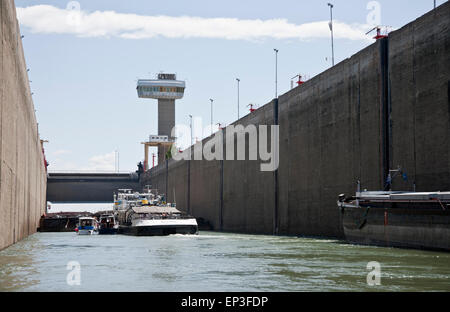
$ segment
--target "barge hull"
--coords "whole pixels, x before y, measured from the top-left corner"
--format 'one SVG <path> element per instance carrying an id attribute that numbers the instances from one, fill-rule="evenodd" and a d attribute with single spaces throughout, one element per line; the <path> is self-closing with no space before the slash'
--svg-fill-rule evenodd
<path id="1" fill-rule="evenodd" d="M 138 236 L 165 236 L 174 234 L 191 235 L 198 233 L 198 228 L 191 225 L 185 226 L 120 226 L 118 233 L 120 234 Z"/>
<path id="2" fill-rule="evenodd" d="M 99 234 L 102 235 L 112 235 L 117 234 L 118 230 L 119 229 L 113 228 L 100 228 L 99 230 Z"/>
<path id="3" fill-rule="evenodd" d="M 343 224 L 346 240 L 351 243 L 367 245 L 373 245 L 385 247 L 392 247 L 409 248 L 442 251 L 450 251 L 450 211 L 439 208 L 424 209 L 380 208 L 375 207 L 359 208 L 350 208 L 346 207 L 343 212 Z"/>

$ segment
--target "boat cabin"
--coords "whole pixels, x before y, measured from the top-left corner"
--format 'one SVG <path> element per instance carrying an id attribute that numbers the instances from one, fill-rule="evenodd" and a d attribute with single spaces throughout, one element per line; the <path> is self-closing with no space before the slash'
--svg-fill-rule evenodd
<path id="1" fill-rule="evenodd" d="M 101 228 L 114 228 L 115 224 L 115 219 L 113 215 L 103 215 L 101 216 L 100 217 L 100 221 L 99 221 Z"/>
<path id="2" fill-rule="evenodd" d="M 97 225 L 97 221 L 95 218 L 87 217 L 80 217 L 79 220 L 79 229 L 92 229 Z"/>

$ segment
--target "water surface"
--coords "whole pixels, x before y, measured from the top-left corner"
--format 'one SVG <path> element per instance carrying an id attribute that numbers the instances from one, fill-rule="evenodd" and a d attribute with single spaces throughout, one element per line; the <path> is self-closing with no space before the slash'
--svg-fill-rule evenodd
<path id="1" fill-rule="evenodd" d="M 445 253 L 352 245 L 333 240 L 248 235 L 202 232 L 197 236 L 139 237 L 116 235 L 77 236 L 73 233 L 38 233 L 0 252 L 0 291 L 199 291 L 450 291 L 450 253 Z M 381 264 L 381 286 L 367 286 L 367 263 L 375 260 Z M 67 285 L 67 264 L 73 260 L 80 264 L 80 285 Z"/>

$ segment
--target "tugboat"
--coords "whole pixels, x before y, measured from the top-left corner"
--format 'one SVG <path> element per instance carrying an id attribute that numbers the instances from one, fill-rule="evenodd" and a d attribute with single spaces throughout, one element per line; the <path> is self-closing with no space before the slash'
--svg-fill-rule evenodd
<path id="1" fill-rule="evenodd" d="M 411 192 L 389 191 L 360 191 L 360 186 L 358 181 L 358 189 L 355 196 L 348 197 L 344 194 L 339 195 L 337 204 L 341 212 L 345 237 L 348 242 L 357 244 L 434 250 L 450 251 L 450 192 Z"/>
<path id="2" fill-rule="evenodd" d="M 75 230 L 76 231 L 78 235 L 93 235 L 98 234 L 98 223 L 96 219 L 91 217 L 79 217 L 79 222 Z"/>
<path id="3" fill-rule="evenodd" d="M 118 227 L 119 227 L 118 223 L 117 223 L 114 215 L 105 214 L 100 216 L 99 225 L 99 234 L 102 235 L 107 235 L 116 234 L 118 231 Z"/>
<path id="4" fill-rule="evenodd" d="M 138 236 L 162 236 L 174 234 L 193 235 L 198 233 L 198 225 L 195 218 L 177 209 L 175 204 L 165 203 L 164 196 L 156 195 L 153 191 L 149 190 L 144 193 L 133 192 L 130 190 L 119 190 L 119 192 L 115 197 L 115 202 L 114 209 L 119 225 L 118 233 L 122 234 Z"/>

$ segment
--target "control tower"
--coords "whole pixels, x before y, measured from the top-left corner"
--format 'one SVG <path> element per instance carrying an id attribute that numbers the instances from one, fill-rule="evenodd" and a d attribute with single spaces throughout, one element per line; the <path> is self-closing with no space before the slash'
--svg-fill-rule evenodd
<path id="1" fill-rule="evenodd" d="M 159 73 L 156 79 L 142 79 L 138 80 L 137 87 L 138 97 L 143 98 L 158 99 L 158 136 L 166 136 L 169 138 L 169 142 L 173 142 L 174 138 L 171 136 L 171 132 L 175 124 L 175 100 L 180 99 L 184 96 L 185 82 L 176 80 L 176 74 L 171 74 Z M 164 163 L 165 155 L 169 148 L 167 144 L 158 145 L 158 163 L 160 164 Z"/>

